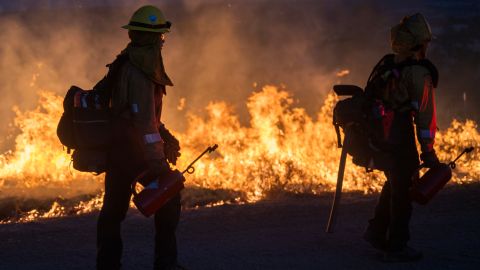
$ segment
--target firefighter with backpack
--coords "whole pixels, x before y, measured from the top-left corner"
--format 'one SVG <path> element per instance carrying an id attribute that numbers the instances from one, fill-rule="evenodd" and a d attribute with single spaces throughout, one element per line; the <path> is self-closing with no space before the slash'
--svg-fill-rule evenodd
<path id="1" fill-rule="evenodd" d="M 117 75 L 108 74 L 106 78 L 111 82 L 114 76 L 111 88 L 111 128 L 112 132 L 111 145 L 107 158 L 104 199 L 97 226 L 97 269 L 119 269 L 121 265 L 122 248 L 121 225 L 129 206 L 132 193 L 131 185 L 137 175 L 146 169 L 153 176 L 160 176 L 171 170 L 167 162 L 175 164 L 180 150 L 179 143 L 161 122 L 162 99 L 166 92 L 166 86 L 173 85 L 165 71 L 162 58 L 161 50 L 165 40 L 165 34 L 169 32 L 170 24 L 159 9 L 153 6 L 143 6 L 134 13 L 128 24 L 122 27 L 128 30 L 130 42 L 125 49 L 110 66 L 110 71 L 118 70 Z M 155 213 L 155 236 L 154 269 L 181 269 L 177 264 L 177 250 L 175 233 L 180 213 L 180 195 L 177 195 Z M 103 79 L 95 88 L 102 88 Z"/>
<path id="2" fill-rule="evenodd" d="M 397 25 L 391 28 L 391 46 L 394 54 L 385 56 L 374 69 L 365 90 L 366 95 L 373 95 L 377 100 L 381 100 L 385 108 L 390 109 L 389 117 L 383 118 L 383 130 L 389 146 L 389 151 L 391 158 L 391 166 L 384 171 L 387 179 L 382 189 L 379 200 L 374 212 L 374 216 L 370 221 L 363 238 L 374 247 L 384 252 L 383 260 L 392 262 L 401 261 L 413 261 L 421 259 L 422 253 L 406 245 L 410 238 L 409 225 L 412 212 L 412 207 L 409 195 L 409 190 L 412 184 L 412 178 L 418 175 L 419 157 L 415 140 L 415 133 L 421 148 L 420 158 L 425 167 L 430 168 L 440 164 L 434 149 L 435 135 L 437 129 L 436 122 L 435 91 L 438 81 L 438 72 L 431 62 L 426 59 L 427 48 L 432 38 L 432 33 L 428 23 L 423 15 L 419 13 L 406 17 Z"/>

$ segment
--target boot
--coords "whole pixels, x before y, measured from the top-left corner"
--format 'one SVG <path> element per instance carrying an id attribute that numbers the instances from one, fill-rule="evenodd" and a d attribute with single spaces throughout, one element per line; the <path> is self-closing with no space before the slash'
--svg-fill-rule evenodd
<path id="1" fill-rule="evenodd" d="M 394 251 L 387 251 L 384 253 L 383 260 L 385 262 L 409 262 L 421 260 L 423 256 L 422 252 L 419 251 L 407 246 L 406 246 L 402 248 L 402 249 Z"/>
<path id="2" fill-rule="evenodd" d="M 363 235 L 363 239 L 367 242 L 374 248 L 385 252 L 387 244 L 386 243 L 386 239 L 385 235 L 374 232 L 369 226 L 365 231 Z"/>
<path id="3" fill-rule="evenodd" d="M 177 263 L 173 264 L 175 265 L 171 265 L 165 268 L 155 268 L 153 269 L 158 269 L 173 270 L 186 270 L 188 269 L 184 267 Z"/>

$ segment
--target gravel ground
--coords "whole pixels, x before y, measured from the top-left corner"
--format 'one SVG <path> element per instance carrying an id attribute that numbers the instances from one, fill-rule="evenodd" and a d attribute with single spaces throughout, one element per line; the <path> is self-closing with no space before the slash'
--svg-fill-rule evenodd
<path id="1" fill-rule="evenodd" d="M 366 195 L 355 193 L 345 194 L 335 233 L 329 234 L 324 233 L 332 193 L 317 197 L 288 195 L 248 205 L 231 205 L 183 211 L 178 233 L 181 263 L 189 269 L 400 269 L 477 269 L 480 264 L 480 215 L 479 184 L 449 186 L 427 206 L 415 206 L 412 224 L 412 238 L 411 245 L 424 251 L 425 259 L 416 263 L 385 264 L 378 260 L 378 253 L 361 240 L 361 234 L 375 204 L 377 195 Z M 87 215 L 46 220 L 30 223 L 0 225 L 0 269 L 94 269 L 95 253 L 95 226 L 97 213 Z M 124 269 L 150 269 L 153 249 L 153 220 L 144 218 L 135 210 L 130 210 L 123 228 L 125 246 L 124 255 Z"/>

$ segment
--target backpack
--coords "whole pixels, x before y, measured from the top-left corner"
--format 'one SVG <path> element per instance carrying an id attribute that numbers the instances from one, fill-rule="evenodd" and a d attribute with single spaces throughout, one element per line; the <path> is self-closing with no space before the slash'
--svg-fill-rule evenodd
<path id="1" fill-rule="evenodd" d="M 351 96 L 351 97 L 338 101 L 333 110 L 333 122 L 337 135 L 338 143 L 339 147 L 345 147 L 348 154 L 352 156 L 353 163 L 364 168 L 369 172 L 375 169 L 383 171 L 391 169 L 393 163 L 391 154 L 392 146 L 388 139 L 392 123 L 395 116 L 395 110 L 388 100 L 389 92 L 389 85 L 396 82 L 400 79 L 402 69 L 408 66 L 419 65 L 426 67 L 430 71 L 435 88 L 438 82 L 438 73 L 434 65 L 428 60 L 416 60 L 410 59 L 399 63 L 395 63 L 393 53 L 383 57 L 374 68 L 369 76 L 365 90 L 357 86 L 351 85 L 335 85 L 334 88 L 335 93 L 340 96 Z M 345 135 L 343 146 L 341 142 L 340 129 L 341 127 Z"/>
<path id="2" fill-rule="evenodd" d="M 120 75 L 120 69 L 123 64 L 128 58 L 125 54 L 120 54 L 113 63 L 106 66 L 109 68 L 107 75 L 94 86 L 92 90 L 84 90 L 76 86 L 71 86 L 67 92 L 63 101 L 63 105 L 64 111 L 59 121 L 57 128 L 57 135 L 60 141 L 67 149 L 67 153 L 71 155 L 73 166 L 77 170 L 85 172 L 93 172 L 99 174 L 106 171 L 107 152 L 110 146 L 111 136 L 110 123 L 111 113 L 110 104 L 111 96 Z"/>

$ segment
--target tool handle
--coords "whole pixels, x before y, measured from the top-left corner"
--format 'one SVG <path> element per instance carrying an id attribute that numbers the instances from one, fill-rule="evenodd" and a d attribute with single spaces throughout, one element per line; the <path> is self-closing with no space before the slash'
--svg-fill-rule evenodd
<path id="1" fill-rule="evenodd" d="M 474 149 L 474 147 L 467 147 L 469 148 L 465 148 L 454 160 L 447 164 L 449 165 L 451 169 L 455 169 L 456 167 L 456 161 L 460 158 L 466 153 L 469 153 L 473 151 Z M 418 170 L 425 168 L 425 164 L 423 163 L 419 165 Z"/>
<path id="2" fill-rule="evenodd" d="M 190 163 L 184 171 L 182 171 L 182 174 L 189 173 L 189 174 L 193 174 L 195 170 L 195 169 L 193 166 L 195 163 L 207 153 L 210 153 L 214 151 L 218 148 L 218 145 L 216 144 L 214 145 L 209 147 L 203 152 L 191 163 Z"/>
<path id="3" fill-rule="evenodd" d="M 335 130 L 337 138 L 337 146 L 338 148 L 342 148 L 341 135 L 340 131 L 339 126 L 338 124 L 334 123 Z"/>
<path id="4" fill-rule="evenodd" d="M 448 164 L 451 168 L 451 169 L 455 169 L 456 167 L 456 161 L 466 153 L 469 153 L 473 151 L 474 149 L 474 147 L 467 147 L 469 148 L 465 148 L 453 161 Z"/>
<path id="5" fill-rule="evenodd" d="M 333 233 L 337 215 L 338 208 L 340 203 L 342 192 L 345 167 L 347 154 L 347 148 L 348 142 L 346 142 L 349 136 L 348 134 L 345 134 L 344 141 L 342 149 L 337 177 L 337 182 L 333 200 L 328 221 L 326 228 L 326 233 Z"/>

